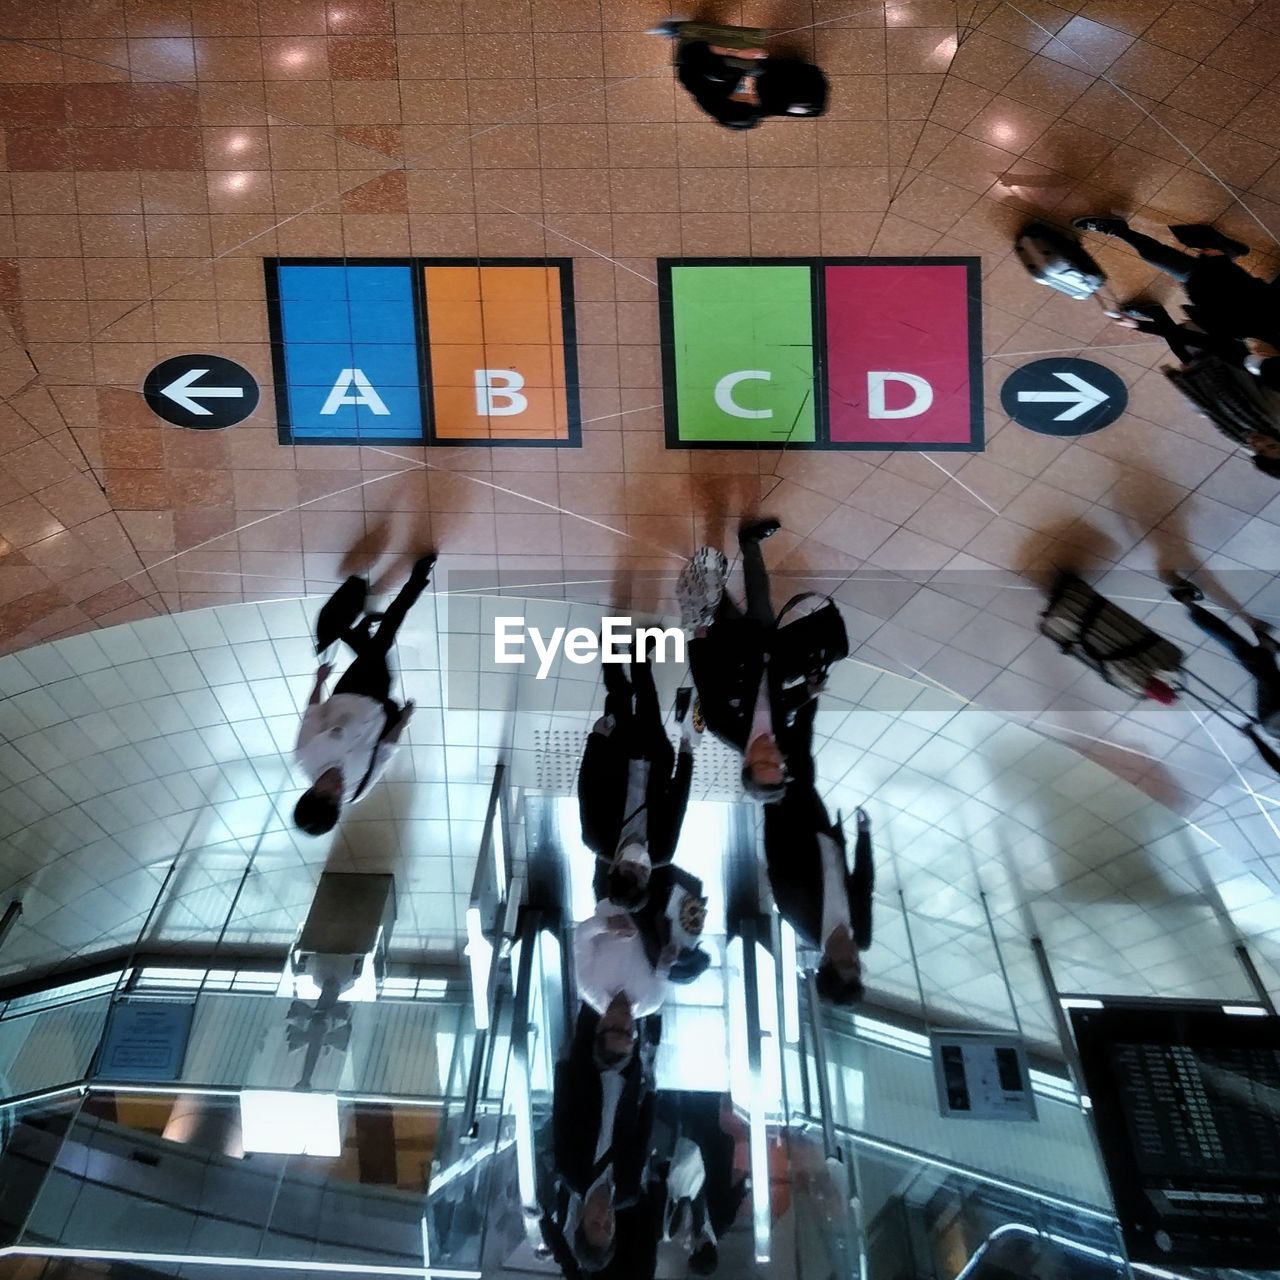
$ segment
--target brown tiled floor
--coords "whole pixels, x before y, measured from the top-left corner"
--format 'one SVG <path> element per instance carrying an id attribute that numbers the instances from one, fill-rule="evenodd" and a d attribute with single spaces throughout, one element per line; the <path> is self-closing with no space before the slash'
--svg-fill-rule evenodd
<path id="1" fill-rule="evenodd" d="M 672 82 L 667 44 L 641 33 L 667 12 L 663 0 L 10 0 L 0 4 L 0 200 L 0 644 L 9 649 L 115 620 L 233 600 L 325 590 L 353 541 L 384 537 L 391 553 L 438 543 L 447 568 L 567 571 L 607 595 L 626 569 L 669 569 L 704 536 L 723 540 L 737 514 L 765 505 L 787 524 L 769 550 L 776 562 L 835 575 L 969 568 L 1025 571 L 1060 560 L 1097 528 L 1101 561 L 1150 571 L 1175 533 L 1190 559 L 1221 570 L 1277 568 L 1276 493 L 1174 397 L 1158 370 L 1163 348 L 1110 327 L 1097 307 L 1056 297 L 1026 278 L 1009 247 L 1026 215 L 1124 209 L 1145 226 L 1210 219 L 1255 247 L 1254 270 L 1274 273 L 1280 216 L 1280 7 L 1271 0 L 964 1 L 752 0 L 718 5 L 720 18 L 788 29 L 787 41 L 820 61 L 832 79 L 825 119 L 774 121 L 747 135 L 717 129 Z M 984 273 L 988 448 L 982 456 L 669 451 L 663 446 L 655 256 L 980 254 Z M 261 258 L 276 255 L 407 255 L 563 255 L 574 258 L 584 430 L 581 450 L 282 447 L 276 439 Z M 1002 416 L 996 392 L 1008 369 L 1029 355 L 1086 349 L 1131 384 L 1131 409 L 1116 427 L 1074 443 L 1031 435 Z M 254 417 L 221 437 L 174 431 L 148 411 L 138 387 L 160 358 L 211 350 L 248 365 L 265 391 Z M 932 642 L 937 678 L 975 694 L 994 678 L 1040 678 L 980 644 L 967 668 Z M 1126 248 L 1093 245 L 1123 297 L 1153 286 L 1153 274 Z M 1148 782 L 1160 749 L 1120 763 Z"/>

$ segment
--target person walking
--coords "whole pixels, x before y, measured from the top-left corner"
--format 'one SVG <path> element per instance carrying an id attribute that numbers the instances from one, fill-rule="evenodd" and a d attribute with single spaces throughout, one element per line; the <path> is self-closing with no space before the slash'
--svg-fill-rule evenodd
<path id="1" fill-rule="evenodd" d="M 789 738 L 787 756 L 793 776 L 784 796 L 764 813 L 764 847 L 767 873 L 777 909 L 806 943 L 821 950 L 822 958 L 817 974 L 818 995 L 836 1005 L 850 1005 L 863 995 L 861 952 L 871 947 L 874 868 L 870 818 L 862 808 L 857 809 L 854 869 L 848 871 L 845 836 L 839 814 L 833 823 L 817 790 L 812 741 L 816 703 L 810 703 L 799 712 Z"/>
<path id="2" fill-rule="evenodd" d="M 595 881 L 597 897 L 607 896 L 612 903 L 634 912 L 645 905 L 652 870 L 670 864 L 677 846 L 689 797 L 695 740 L 692 715 L 683 716 L 679 751 L 674 750 L 665 730 L 650 663 L 643 656 L 629 665 L 610 662 L 601 663 L 606 695 L 604 714 L 596 721 L 588 738 L 577 782 L 583 844 L 595 854 L 599 864 Z M 688 696 L 679 701 L 688 712 Z"/>
<path id="3" fill-rule="evenodd" d="M 656 959 L 652 957 L 639 921 L 626 909 L 614 905 L 607 898 L 599 901 L 593 914 L 576 925 L 574 933 L 574 968 L 576 985 L 581 1000 L 600 1015 L 596 1036 L 596 1063 L 602 1071 L 627 1060 L 635 1050 L 639 1020 L 659 1010 L 665 999 L 674 951 L 668 947 Z"/>
<path id="4" fill-rule="evenodd" d="M 798 58 L 770 56 L 764 46 L 769 31 L 761 28 L 744 28 L 694 22 L 669 21 L 651 29 L 650 34 L 666 36 L 676 41 L 675 65 L 679 81 L 704 111 L 725 128 L 752 129 L 766 116 L 819 116 L 825 112 L 828 90 L 827 80 L 819 68 Z"/>
<path id="5" fill-rule="evenodd" d="M 361 800 L 384 772 L 414 711 L 411 699 L 401 706 L 391 698 L 390 652 L 401 624 L 428 584 L 436 556 L 429 554 L 416 561 L 404 586 L 383 613 L 364 613 L 369 584 L 364 578 L 350 576 L 324 606 L 317 621 L 317 649 L 321 652 L 340 639 L 356 656 L 327 699 L 324 688 L 334 668 L 328 661 L 320 664 L 299 731 L 294 758 L 312 783 L 297 800 L 293 817 L 299 829 L 316 837 L 334 829 L 344 805 Z"/>
<path id="6" fill-rule="evenodd" d="M 1255 717 L 1259 725 L 1272 737 L 1280 740 L 1280 665 L 1276 662 L 1280 647 L 1267 625 L 1256 619 L 1247 619 L 1255 637 L 1252 643 L 1222 619 L 1202 606 L 1204 592 L 1188 579 L 1180 578 L 1168 589 L 1172 598 L 1185 606 L 1192 622 L 1231 654 L 1240 666 L 1246 670 L 1255 682 Z"/>
<path id="7" fill-rule="evenodd" d="M 1212 226 L 1197 224 L 1172 226 L 1168 229 L 1184 244 L 1198 252 L 1190 254 L 1132 229 L 1124 218 L 1094 215 L 1073 219 L 1073 226 L 1082 231 L 1106 235 L 1132 246 L 1146 262 L 1183 284 L 1188 298 L 1187 314 L 1205 333 L 1239 339 L 1256 338 L 1274 345 L 1280 344 L 1280 295 L 1276 288 L 1238 265 L 1236 259 L 1248 254 L 1250 247 L 1225 235 Z"/>
<path id="8" fill-rule="evenodd" d="M 783 625 L 773 609 L 768 575 L 760 544 L 780 529 L 778 521 L 767 518 L 744 526 L 739 532 L 746 591 L 746 611 L 740 610 L 726 593 L 727 560 L 714 548 L 702 548 L 688 564 L 677 587 L 684 624 L 694 635 L 688 646 L 690 666 L 707 729 L 743 754 L 742 784 L 747 794 L 767 804 L 780 799 L 787 784 L 787 763 L 778 738 L 802 707 L 816 698 L 829 664 L 848 655 L 848 639 L 837 608 L 829 600 L 821 610 Z M 804 630 L 803 642 L 793 643 L 799 634 L 793 627 Z"/>
<path id="9" fill-rule="evenodd" d="M 636 1204 L 640 1197 L 652 1142 L 655 1110 L 651 1054 L 634 1053 L 624 1060 L 601 1069 L 597 1055 L 600 1015 L 587 1007 L 579 1012 L 567 1055 L 556 1064 L 553 1086 L 552 1137 L 555 1186 L 547 1225 L 564 1241 L 577 1265 L 589 1274 L 605 1269 L 615 1255 L 618 1235 L 618 1214 Z"/>

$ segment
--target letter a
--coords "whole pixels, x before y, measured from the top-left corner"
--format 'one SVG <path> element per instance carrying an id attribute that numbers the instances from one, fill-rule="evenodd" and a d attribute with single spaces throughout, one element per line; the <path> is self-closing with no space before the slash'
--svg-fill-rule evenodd
<path id="1" fill-rule="evenodd" d="M 528 399 L 520 391 L 526 381 L 518 371 L 495 369 L 476 369 L 475 373 L 476 413 L 480 416 L 513 416 L 523 413 L 528 407 Z"/>
<path id="2" fill-rule="evenodd" d="M 320 412 L 323 415 L 332 415 L 343 405 L 363 405 L 376 415 L 389 415 L 390 411 L 380 396 L 360 369 L 342 369 L 339 374 Z M 354 385 L 355 394 L 350 393 Z"/>

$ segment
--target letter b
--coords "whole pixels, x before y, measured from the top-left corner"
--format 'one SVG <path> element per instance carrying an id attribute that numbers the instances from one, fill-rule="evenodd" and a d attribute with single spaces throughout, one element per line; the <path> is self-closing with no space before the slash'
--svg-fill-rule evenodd
<path id="1" fill-rule="evenodd" d="M 483 417 L 512 416 L 523 413 L 528 407 L 528 398 L 519 391 L 525 384 L 524 376 L 514 370 L 494 369 L 476 369 L 475 374 L 476 414 Z"/>

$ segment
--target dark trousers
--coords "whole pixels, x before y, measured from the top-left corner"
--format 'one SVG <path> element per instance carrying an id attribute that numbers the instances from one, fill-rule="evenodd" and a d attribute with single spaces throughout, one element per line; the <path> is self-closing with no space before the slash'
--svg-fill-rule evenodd
<path id="1" fill-rule="evenodd" d="M 766 627 L 771 627 L 777 622 L 771 599 L 770 582 L 760 543 L 758 539 L 740 539 L 745 586 L 746 602 L 745 614 L 730 598 L 727 592 L 722 597 L 718 612 L 722 616 L 729 618 L 740 618 L 744 616 Z"/>
<path id="2" fill-rule="evenodd" d="M 398 706 L 390 697 L 392 679 L 388 658 L 398 630 L 412 607 L 429 583 L 429 575 L 418 577 L 411 576 L 382 615 L 364 615 L 338 637 L 357 655 L 335 686 L 333 693 L 351 693 L 372 698 L 398 710 Z"/>
<path id="3" fill-rule="evenodd" d="M 602 663 L 603 676 L 606 689 L 605 714 L 613 717 L 620 743 L 625 744 L 630 759 L 644 759 L 669 776 L 674 762 L 674 752 L 666 733 L 651 668 L 645 660 L 635 660 L 628 669 L 622 664 Z"/>
<path id="4" fill-rule="evenodd" d="M 1187 253 L 1130 228 L 1114 232 L 1114 236 L 1134 248 L 1142 259 L 1182 283 L 1186 283 L 1199 261 L 1198 256 Z"/>
<path id="5" fill-rule="evenodd" d="M 1221 618 L 1197 604 L 1189 603 L 1186 607 L 1194 624 L 1225 648 L 1256 681 L 1257 719 L 1266 723 L 1280 711 L 1280 673 L 1277 669 L 1275 655 L 1260 645 L 1245 638 Z"/>

